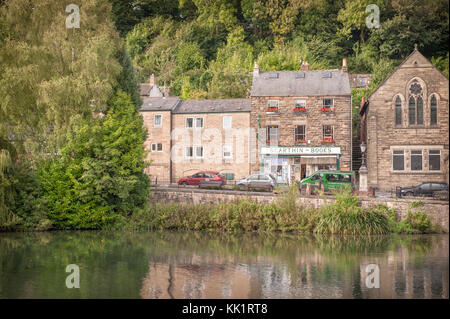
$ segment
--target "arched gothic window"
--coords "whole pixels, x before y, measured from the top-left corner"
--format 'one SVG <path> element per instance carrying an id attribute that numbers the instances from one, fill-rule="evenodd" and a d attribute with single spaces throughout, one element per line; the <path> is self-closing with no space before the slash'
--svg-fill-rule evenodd
<path id="1" fill-rule="evenodd" d="M 434 94 L 431 98 L 430 103 L 430 125 L 436 125 L 437 123 L 437 101 L 435 96 Z"/>
<path id="2" fill-rule="evenodd" d="M 423 91 L 421 86 L 416 79 L 410 86 L 409 91 L 410 96 L 409 99 L 408 113 L 409 125 L 423 125 L 423 99 L 422 97 Z"/>
<path id="3" fill-rule="evenodd" d="M 395 101 L 395 124 L 397 125 L 401 125 L 402 123 L 402 104 L 401 99 L 398 95 Z"/>

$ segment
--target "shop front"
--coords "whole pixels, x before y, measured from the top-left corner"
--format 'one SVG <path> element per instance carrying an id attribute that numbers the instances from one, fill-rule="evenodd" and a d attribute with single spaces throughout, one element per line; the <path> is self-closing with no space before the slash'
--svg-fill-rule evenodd
<path id="1" fill-rule="evenodd" d="M 262 157 L 261 162 L 261 172 L 269 173 L 276 177 L 279 184 L 290 184 L 295 181 L 299 181 L 304 178 L 311 175 L 318 170 L 324 169 L 329 170 L 340 170 L 339 160 L 341 153 L 340 147 L 325 147 L 322 146 L 318 147 L 262 147 L 260 153 Z"/>

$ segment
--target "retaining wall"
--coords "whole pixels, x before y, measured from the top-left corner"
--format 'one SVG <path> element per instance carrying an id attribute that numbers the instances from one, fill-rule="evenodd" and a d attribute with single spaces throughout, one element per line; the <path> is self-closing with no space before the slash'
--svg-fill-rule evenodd
<path id="1" fill-rule="evenodd" d="M 248 199 L 264 203 L 269 203 L 275 201 L 278 195 L 266 192 L 255 192 L 219 190 L 209 190 L 194 188 L 166 188 L 158 187 L 151 189 L 149 201 L 154 202 L 166 203 L 171 202 L 181 203 L 208 204 L 212 204 L 227 201 L 236 201 L 244 199 Z M 423 211 L 446 232 L 449 233 L 449 202 L 439 200 L 421 199 L 423 204 L 419 207 L 411 208 L 411 203 L 419 199 L 399 199 L 377 198 L 369 198 L 365 199 L 361 199 L 361 205 L 368 208 L 377 206 L 378 204 L 385 205 L 390 209 L 394 209 L 398 218 L 403 219 L 410 209 L 412 212 Z M 323 205 L 335 201 L 332 196 L 322 197 L 312 196 L 308 197 L 304 196 L 300 196 L 296 199 L 298 204 L 306 207 L 317 208 Z"/>

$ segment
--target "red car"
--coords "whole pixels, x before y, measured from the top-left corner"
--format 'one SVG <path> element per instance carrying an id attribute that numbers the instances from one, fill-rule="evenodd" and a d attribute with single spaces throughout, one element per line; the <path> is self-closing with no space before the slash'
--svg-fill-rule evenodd
<path id="1" fill-rule="evenodd" d="M 221 182 L 221 186 L 226 184 L 226 178 L 222 175 L 217 172 L 209 171 L 202 171 L 204 172 L 199 172 L 191 176 L 184 177 L 180 179 L 179 178 L 178 184 L 181 185 L 198 185 L 203 181 Z"/>

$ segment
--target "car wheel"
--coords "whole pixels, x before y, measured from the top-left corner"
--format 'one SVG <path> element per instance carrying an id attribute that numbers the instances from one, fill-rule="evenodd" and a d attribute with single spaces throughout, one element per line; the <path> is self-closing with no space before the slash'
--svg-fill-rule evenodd
<path id="1" fill-rule="evenodd" d="M 412 197 L 414 195 L 413 192 L 407 192 L 406 191 L 405 196 Z"/>

